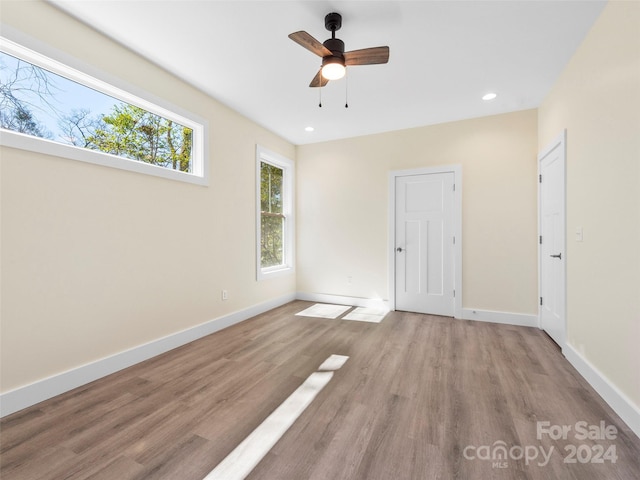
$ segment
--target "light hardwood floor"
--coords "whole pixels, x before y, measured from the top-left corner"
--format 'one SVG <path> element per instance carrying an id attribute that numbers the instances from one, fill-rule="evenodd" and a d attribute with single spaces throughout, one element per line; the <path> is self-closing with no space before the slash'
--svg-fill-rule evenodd
<path id="1" fill-rule="evenodd" d="M 351 357 L 247 479 L 276 480 L 561 479 L 640 479 L 640 442 L 562 356 L 556 345 L 538 329 L 457 320 L 393 311 L 379 324 L 294 316 L 311 303 L 296 301 L 170 352 L 7 417 L 1 421 L 1 476 L 2 480 L 75 479 L 156 479 L 201 480 L 333 353 Z M 618 433 L 614 440 L 576 440 L 575 424 L 582 421 L 589 425 L 613 425 Z M 563 463 L 571 449 L 574 444 L 582 460 L 613 447 L 617 457 L 616 462 L 584 463 Z M 536 422 L 572 426 L 566 439 L 537 438 Z M 499 444 L 503 442 L 513 453 L 499 464 L 473 457 Z M 518 448 L 538 451 L 538 457 L 527 465 Z M 548 464 L 544 465 L 540 448 L 547 452 L 554 447 Z"/>

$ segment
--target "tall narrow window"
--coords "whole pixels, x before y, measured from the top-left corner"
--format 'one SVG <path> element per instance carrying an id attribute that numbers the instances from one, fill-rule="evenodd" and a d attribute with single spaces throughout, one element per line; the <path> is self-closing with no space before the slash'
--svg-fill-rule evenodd
<path id="1" fill-rule="evenodd" d="M 293 163 L 289 160 L 258 146 L 257 151 L 257 190 L 258 202 L 257 249 L 258 279 L 262 279 L 279 272 L 285 272 L 292 269 L 293 251 L 293 217 L 292 213 L 293 197 Z"/>

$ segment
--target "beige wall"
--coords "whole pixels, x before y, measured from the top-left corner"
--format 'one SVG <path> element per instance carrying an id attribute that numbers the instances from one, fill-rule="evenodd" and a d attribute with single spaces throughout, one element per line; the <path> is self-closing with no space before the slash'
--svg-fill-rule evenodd
<path id="1" fill-rule="evenodd" d="M 456 164 L 463 165 L 463 307 L 505 312 L 537 314 L 537 214 L 536 191 L 537 115 L 535 109 L 521 112 L 297 147 L 298 290 L 302 292 L 388 299 L 388 173 L 393 170 Z"/>
<path id="2" fill-rule="evenodd" d="M 209 120 L 211 186 L 204 187 L 2 147 L 1 154 L 2 245 L 1 391 L 7 391 L 235 311 L 295 292 L 295 274 L 257 283 L 255 269 L 255 148 L 256 142 L 293 160 L 296 151 L 293 146 L 118 45 L 41 2 L 2 2 L 2 21 L 74 57 Z M 219 292 L 228 288 L 230 299 L 222 303 Z"/>
<path id="3" fill-rule="evenodd" d="M 543 148 L 566 127 L 567 134 L 567 296 L 568 343 L 599 370 L 623 393 L 640 407 L 640 359 L 638 352 L 640 339 L 640 2 L 610 2 L 539 109 L 539 147 Z M 583 227 L 584 241 L 579 243 L 574 240 L 577 227 Z"/>

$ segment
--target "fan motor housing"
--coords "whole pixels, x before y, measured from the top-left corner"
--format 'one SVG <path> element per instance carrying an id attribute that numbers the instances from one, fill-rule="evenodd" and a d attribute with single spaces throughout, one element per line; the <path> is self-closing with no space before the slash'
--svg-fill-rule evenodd
<path id="1" fill-rule="evenodd" d="M 327 40 L 322 44 L 335 55 L 339 56 L 343 56 L 345 45 L 343 41 L 336 38 L 332 38 Z"/>

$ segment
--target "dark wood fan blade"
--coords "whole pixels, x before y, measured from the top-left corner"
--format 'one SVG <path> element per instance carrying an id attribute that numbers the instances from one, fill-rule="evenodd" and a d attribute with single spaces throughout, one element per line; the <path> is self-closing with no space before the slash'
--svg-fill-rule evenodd
<path id="1" fill-rule="evenodd" d="M 383 46 L 381 47 L 377 47 L 369 48 L 347 52 L 344 53 L 345 63 L 347 66 L 381 64 L 387 63 L 389 58 L 389 46 Z"/>
<path id="2" fill-rule="evenodd" d="M 332 52 L 328 49 L 320 42 L 313 37 L 305 31 L 298 31 L 287 36 L 300 45 L 319 56 L 322 57 L 329 55 L 332 55 Z"/>
<path id="3" fill-rule="evenodd" d="M 309 85 L 309 87 L 322 87 L 326 86 L 329 81 L 329 80 L 323 77 L 321 73 L 320 69 Z"/>

